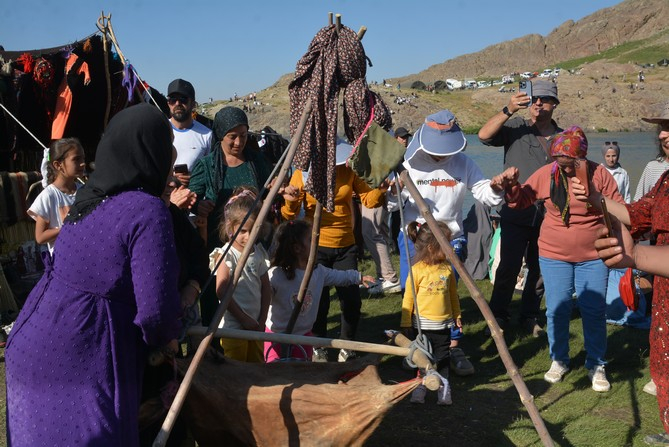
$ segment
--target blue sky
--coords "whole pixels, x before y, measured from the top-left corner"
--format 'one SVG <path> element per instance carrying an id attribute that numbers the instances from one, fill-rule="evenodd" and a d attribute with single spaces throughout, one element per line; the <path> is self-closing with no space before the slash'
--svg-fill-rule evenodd
<path id="1" fill-rule="evenodd" d="M 546 35 L 568 19 L 578 20 L 600 9 L 618 4 L 619 0 L 566 0 L 528 3 L 499 0 L 419 0 L 415 2 L 388 0 L 242 0 L 238 1 L 108 0 L 21 0 L 4 9 L 0 18 L 0 44 L 7 50 L 25 50 L 63 45 L 80 39 L 96 31 L 96 22 L 102 11 L 112 14 L 112 24 L 122 52 L 143 79 L 163 93 L 171 80 L 178 77 L 191 81 L 195 85 L 197 100 L 202 103 L 211 98 L 222 99 L 263 89 L 271 85 L 281 76 L 292 71 L 317 31 L 327 24 L 328 12 L 342 14 L 342 23 L 356 31 L 363 25 L 368 29 L 362 43 L 373 64 L 367 74 L 368 81 L 407 75 L 457 56 L 478 51 L 492 44 L 534 33 Z"/>

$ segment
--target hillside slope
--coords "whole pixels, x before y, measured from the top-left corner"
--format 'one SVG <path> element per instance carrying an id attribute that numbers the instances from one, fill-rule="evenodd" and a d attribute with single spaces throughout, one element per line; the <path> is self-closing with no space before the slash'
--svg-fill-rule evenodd
<path id="1" fill-rule="evenodd" d="M 392 109 L 394 125 L 416 130 L 426 115 L 447 107 L 454 112 L 463 128 L 475 132 L 490 116 L 507 104 L 511 93 L 500 93 L 497 87 L 474 90 L 429 92 L 405 88 L 417 80 L 428 84 L 448 78 L 499 78 L 505 73 L 523 71 L 539 71 L 547 67 L 559 66 L 563 68 L 557 80 L 561 102 L 554 115 L 562 126 L 579 125 L 588 131 L 625 131 L 648 130 L 653 128 L 640 121 L 640 117 L 669 100 L 669 67 L 642 67 L 641 64 L 655 63 L 665 57 L 669 58 L 669 0 L 626 0 L 618 5 L 598 11 L 576 22 L 566 21 L 547 36 L 532 35 L 491 46 L 477 53 L 464 55 L 430 67 L 420 73 L 392 79 L 405 87 L 399 92 L 395 87 L 371 86 Z M 234 105 L 251 107 L 249 116 L 252 130 L 268 125 L 284 135 L 289 135 L 289 110 L 288 87 L 293 74 L 285 74 L 273 85 L 257 93 L 257 99 L 262 105 L 239 101 Z M 203 105 L 205 115 L 212 117 L 218 109 L 229 104 L 228 100 Z M 410 98 L 410 104 L 395 104 L 397 97 Z M 642 69 L 646 82 L 638 83 L 638 74 Z"/>

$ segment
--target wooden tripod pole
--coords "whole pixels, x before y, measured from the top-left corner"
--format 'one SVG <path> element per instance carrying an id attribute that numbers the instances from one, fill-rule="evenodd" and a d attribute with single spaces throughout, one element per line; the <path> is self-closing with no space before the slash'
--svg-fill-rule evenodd
<path id="1" fill-rule="evenodd" d="M 550 447 L 554 445 L 551 437 L 528 389 L 520 373 L 511 356 L 502 334 L 501 330 L 487 302 L 476 285 L 473 279 L 460 260 L 455 254 L 448 240 L 438 226 L 429 208 L 416 187 L 407 171 L 403 170 L 399 175 L 402 183 L 408 190 L 422 215 L 427 222 L 450 263 L 455 267 L 485 319 L 491 331 L 492 336 L 504 365 L 520 396 L 521 400 L 528 412 L 544 446 Z"/>
<path id="2" fill-rule="evenodd" d="M 231 299 L 232 295 L 241 275 L 242 269 L 235 269 L 232 282 L 228 286 L 204 337 L 200 343 L 191 363 L 183 379 L 161 428 L 153 443 L 153 447 L 163 447 L 166 442 L 179 414 L 192 383 L 196 371 L 213 339 L 219 324 Z M 262 225 L 271 207 L 273 200 L 276 196 L 286 177 L 312 110 L 312 102 L 309 98 L 304 107 L 299 125 L 290 145 L 285 159 L 276 179 L 265 200 L 257 218 L 249 238 L 252 243 L 248 243 L 245 247 L 238 262 L 239 265 L 244 265 L 250 255 Z"/>

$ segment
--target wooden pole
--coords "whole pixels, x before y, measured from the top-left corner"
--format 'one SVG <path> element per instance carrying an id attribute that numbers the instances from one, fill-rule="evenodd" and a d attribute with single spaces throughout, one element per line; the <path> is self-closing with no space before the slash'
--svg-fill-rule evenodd
<path id="1" fill-rule="evenodd" d="M 320 232 L 320 227 L 322 211 L 322 204 L 317 202 L 314 213 L 314 216 L 312 224 L 312 236 L 308 261 L 303 279 L 302 279 L 296 300 L 297 301 L 293 310 L 285 331 L 286 334 L 291 334 L 302 307 L 304 297 L 316 263 Z"/>
<path id="2" fill-rule="evenodd" d="M 390 341 L 396 344 L 396 346 L 363 342 L 351 340 L 333 339 L 291 334 L 271 333 L 231 329 L 217 329 L 214 333 L 214 337 L 259 341 L 269 341 L 283 344 L 302 345 L 340 349 L 347 349 L 377 354 L 394 355 L 406 357 L 410 354 L 410 341 L 400 333 L 393 331 L 390 335 Z M 412 360 L 418 367 L 426 369 L 435 369 L 423 352 L 415 350 L 412 355 Z M 432 374 L 425 378 L 425 384 L 427 388 L 433 391 L 437 390 L 441 384 L 440 379 Z M 207 334 L 208 328 L 194 326 L 188 329 L 188 335 L 202 336 Z"/>
<path id="3" fill-rule="evenodd" d="M 520 373 L 511 356 L 502 334 L 501 329 L 481 292 L 476 285 L 473 279 L 460 260 L 455 254 L 448 240 L 438 226 L 429 208 L 416 187 L 407 171 L 403 170 L 400 174 L 401 182 L 408 190 L 422 215 L 427 222 L 450 263 L 455 267 L 485 319 L 504 365 L 520 396 L 521 400 L 528 412 L 544 446 L 554 446 L 553 441 L 549 434 L 536 406 L 533 397 L 530 393 Z"/>
<path id="4" fill-rule="evenodd" d="M 153 443 L 153 447 L 160 447 L 164 446 L 175 423 L 190 388 L 196 371 L 214 337 L 216 331 L 230 300 L 241 275 L 242 269 L 235 269 L 232 282 L 228 286 L 212 320 L 194 355 L 193 359 L 183 379 L 161 428 Z M 295 135 L 291 142 L 284 161 L 276 179 L 265 200 L 249 237 L 249 241 L 255 241 L 267 214 L 278 191 L 287 175 L 308 120 L 312 110 L 312 102 L 309 98 L 304 107 L 300 122 Z M 244 266 L 253 249 L 253 243 L 248 243 L 241 254 L 238 264 Z"/>
<path id="5" fill-rule="evenodd" d="M 103 53 L 105 70 L 105 74 L 107 90 L 107 100 L 105 108 L 105 114 L 103 124 L 103 128 L 104 130 L 107 126 L 109 119 L 111 107 L 111 84 L 108 49 L 108 44 L 107 37 L 108 29 L 107 25 L 111 19 L 111 13 L 109 16 L 105 16 L 102 10 L 97 26 L 100 31 L 101 31 L 103 40 Z M 121 61 L 124 65 L 125 61 Z"/>

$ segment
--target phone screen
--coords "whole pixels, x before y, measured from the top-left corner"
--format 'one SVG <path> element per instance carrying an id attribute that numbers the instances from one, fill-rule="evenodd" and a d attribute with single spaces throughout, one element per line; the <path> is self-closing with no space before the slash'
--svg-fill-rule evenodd
<path id="1" fill-rule="evenodd" d="M 175 173 L 184 174 L 188 174 L 188 169 L 187 164 L 178 164 L 174 166 L 174 171 Z"/>

